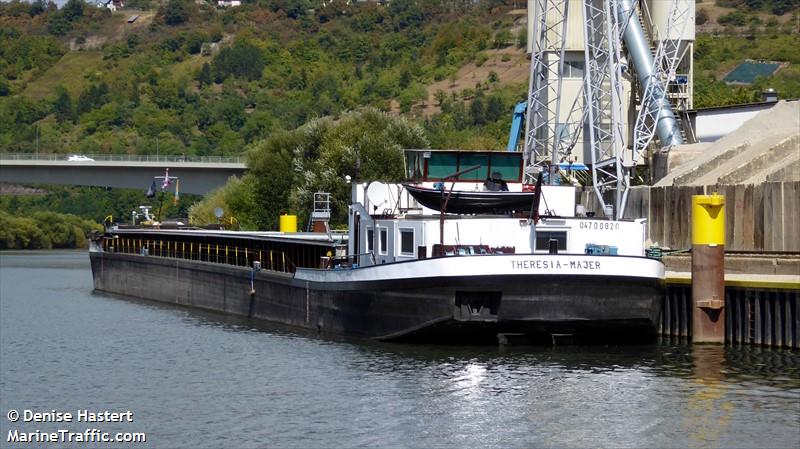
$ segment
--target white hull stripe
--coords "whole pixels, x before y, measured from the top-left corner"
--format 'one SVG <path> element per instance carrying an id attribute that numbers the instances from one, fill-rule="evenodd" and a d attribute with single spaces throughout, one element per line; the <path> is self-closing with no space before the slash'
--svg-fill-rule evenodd
<path id="1" fill-rule="evenodd" d="M 351 269 L 331 270 L 322 270 L 298 268 L 295 275 L 295 279 L 313 282 L 357 282 L 410 279 L 449 277 L 492 276 L 520 276 L 543 275 L 634 277 L 657 279 L 665 279 L 665 267 L 660 261 L 639 257 L 612 256 L 562 255 L 495 255 L 491 256 L 461 256 L 426 259 Z"/>

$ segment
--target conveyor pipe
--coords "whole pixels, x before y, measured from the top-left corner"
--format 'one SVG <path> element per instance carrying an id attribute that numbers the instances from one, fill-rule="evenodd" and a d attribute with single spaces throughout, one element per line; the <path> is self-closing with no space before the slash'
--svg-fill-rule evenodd
<path id="1" fill-rule="evenodd" d="M 656 133 L 660 140 L 662 148 L 682 144 L 683 140 L 671 106 L 664 92 L 664 87 L 655 75 L 655 66 L 654 59 L 631 0 L 619 0 L 618 7 L 619 20 L 622 25 L 630 17 L 629 23 L 625 27 L 623 38 L 637 73 L 638 79 L 644 93 L 647 89 L 647 84 L 651 82 L 656 83 L 653 87 L 653 94 L 651 98 L 643 100 L 655 102 L 650 107 L 657 108 L 659 112 L 656 118 Z"/>

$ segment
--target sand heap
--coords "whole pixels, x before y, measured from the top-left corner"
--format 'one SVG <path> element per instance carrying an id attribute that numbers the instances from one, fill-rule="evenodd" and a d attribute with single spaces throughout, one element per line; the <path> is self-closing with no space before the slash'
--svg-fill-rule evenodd
<path id="1" fill-rule="evenodd" d="M 669 174 L 656 183 L 657 186 L 682 185 L 753 184 L 769 181 L 800 181 L 800 101 L 780 101 L 770 109 L 762 111 L 735 131 L 713 143 L 682 145 L 672 148 L 671 153 L 682 153 L 688 159 L 680 165 L 670 170 Z"/>

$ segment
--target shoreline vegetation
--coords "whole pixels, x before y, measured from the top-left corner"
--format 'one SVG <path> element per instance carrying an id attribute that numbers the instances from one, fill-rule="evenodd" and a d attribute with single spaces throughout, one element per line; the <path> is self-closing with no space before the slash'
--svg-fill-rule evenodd
<path id="1" fill-rule="evenodd" d="M 90 220 L 83 219 L 74 215 L 43 211 L 34 212 L 27 216 L 15 216 L 0 209 L 0 250 L 39 249 L 57 249 L 88 248 L 88 235 L 95 231 L 103 231 L 102 226 Z"/>

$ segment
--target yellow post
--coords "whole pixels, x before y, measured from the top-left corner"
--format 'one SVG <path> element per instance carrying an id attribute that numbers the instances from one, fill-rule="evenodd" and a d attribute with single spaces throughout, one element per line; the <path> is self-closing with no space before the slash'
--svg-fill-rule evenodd
<path id="1" fill-rule="evenodd" d="M 692 343 L 724 343 L 725 335 L 725 315 L 724 311 L 725 299 L 724 264 L 725 224 L 725 197 L 715 192 L 711 195 L 693 195 L 692 200 L 692 296 L 693 303 L 692 322 Z"/>
<path id="2" fill-rule="evenodd" d="M 194 242 L 190 243 L 190 255 L 189 259 L 192 259 L 193 257 L 193 243 Z"/>
<path id="3" fill-rule="evenodd" d="M 270 263 L 270 270 L 272 270 L 274 271 L 273 255 L 273 251 L 271 250 L 269 251 Z"/>
<path id="4" fill-rule="evenodd" d="M 216 244 L 216 261 L 218 264 L 219 260 L 219 244 Z"/>

